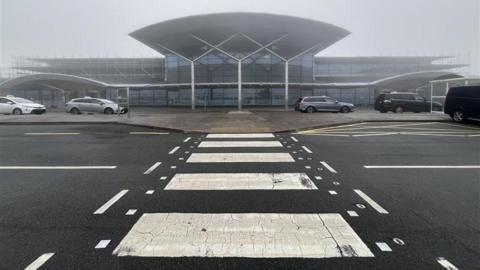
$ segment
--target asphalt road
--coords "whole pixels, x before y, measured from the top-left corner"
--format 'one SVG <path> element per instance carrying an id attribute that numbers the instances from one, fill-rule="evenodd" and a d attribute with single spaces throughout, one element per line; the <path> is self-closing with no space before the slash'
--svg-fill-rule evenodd
<path id="1" fill-rule="evenodd" d="M 296 133 L 282 133 L 263 138 L 208 138 L 206 134 L 183 134 L 117 125 L 58 125 L 0 126 L 0 269 L 24 269 L 28 266 L 37 269 L 477 269 L 480 265 L 480 125 L 453 125 L 446 123 L 368 123 Z M 273 214 L 287 215 L 298 228 L 298 232 L 285 232 L 260 221 L 261 229 L 244 221 L 235 224 L 222 220 L 223 232 L 213 237 L 216 224 L 207 221 L 215 214 L 231 214 L 241 220 L 248 215 Z M 337 245 L 328 256 L 321 253 L 300 257 L 292 244 L 316 238 L 317 229 L 325 227 Z M 187 225 L 180 220 L 169 227 L 159 220 L 149 224 L 142 223 L 145 213 L 178 215 L 197 214 L 201 218 L 189 217 L 188 224 L 197 222 L 203 227 L 201 231 L 181 231 Z M 199 173 L 230 175 L 232 181 L 198 186 L 199 181 L 181 182 L 176 177 Z M 330 225 L 323 219 L 323 224 L 305 229 L 298 225 L 307 214 L 339 214 L 344 221 Z M 273 244 L 261 235 L 271 229 L 282 248 L 280 259 L 264 255 Z M 226 248 L 215 245 L 226 236 L 243 243 L 226 256 L 221 254 Z M 289 181 L 281 175 L 304 172 L 311 181 L 291 182 L 287 189 L 280 188 Z M 195 241 L 197 236 L 205 240 L 201 246 L 193 248 L 184 241 Z M 213 142 L 228 147 L 203 147 L 202 142 Z M 238 153 L 265 154 L 260 157 L 238 157 Z M 276 174 L 266 186 L 261 186 L 263 177 Z M 288 155 L 293 162 L 269 162 Z M 192 162 L 194 155 L 203 154 L 204 162 Z M 124 244 L 135 233 L 140 233 L 133 244 Z M 239 158 L 258 158 L 256 162 L 237 162 Z M 213 153 L 222 154 L 222 162 L 212 160 Z M 113 254 L 117 247 L 131 256 Z M 165 235 L 169 230 L 175 244 L 169 243 Z M 241 182 L 256 173 L 269 175 L 255 175 L 250 183 Z M 235 234 L 243 228 L 250 228 L 247 234 Z M 171 184 L 184 185 L 182 190 L 172 188 Z M 243 146 L 232 147 L 237 140 Z M 269 147 L 257 147 L 268 141 Z M 279 141 L 282 147 L 270 147 Z M 362 251 L 373 256 L 359 256 Z M 347 224 L 345 231 L 337 228 Z M 237 179 L 233 173 L 243 173 Z M 205 181 L 215 178 L 210 174 Z M 165 248 L 153 251 L 147 248 Z M 381 247 L 392 250 L 382 252 Z M 388 166 L 368 168 L 364 166 Z"/>

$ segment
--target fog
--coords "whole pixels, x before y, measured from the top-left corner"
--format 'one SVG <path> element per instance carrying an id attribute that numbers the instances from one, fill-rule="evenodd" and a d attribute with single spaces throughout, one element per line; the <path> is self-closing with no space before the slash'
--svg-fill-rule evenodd
<path id="1" fill-rule="evenodd" d="M 0 62 L 3 67 L 9 66 L 11 58 L 16 56 L 37 57 L 123 57 L 159 56 L 159 54 L 130 37 L 128 33 L 147 25 L 174 18 L 191 15 L 221 12 L 263 12 L 304 17 L 334 24 L 349 30 L 352 34 L 321 53 L 326 56 L 444 55 L 453 55 L 459 57 L 460 61 L 471 65 L 470 74 L 479 74 L 480 21 L 479 16 L 480 11 L 479 0 L 355 0 L 298 0 L 294 1 L 272 0 L 247 0 L 235 1 L 219 0 L 135 1 L 129 0 L 0 0 L 1 30 L 0 41 Z"/>

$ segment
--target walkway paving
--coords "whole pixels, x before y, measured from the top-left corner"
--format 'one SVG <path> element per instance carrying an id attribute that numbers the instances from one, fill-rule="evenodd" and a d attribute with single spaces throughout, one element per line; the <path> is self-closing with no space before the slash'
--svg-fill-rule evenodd
<path id="1" fill-rule="evenodd" d="M 242 112 L 238 112 L 233 108 L 229 110 L 224 108 L 220 109 L 198 110 L 194 112 L 187 108 L 133 108 L 129 118 L 125 115 L 110 115 L 94 114 L 72 115 L 59 111 L 54 111 L 41 115 L 23 115 L 19 116 L 9 115 L 0 115 L 0 124 L 56 124 L 89 123 L 93 124 L 112 123 L 127 124 L 157 128 L 176 130 L 186 132 L 214 132 L 218 133 L 243 132 L 276 132 L 307 129 L 368 121 L 450 121 L 449 117 L 441 113 L 422 113 L 416 114 L 412 113 L 396 114 L 391 113 L 383 114 L 370 109 L 361 109 L 355 112 L 346 114 L 336 113 L 322 113 L 306 114 L 292 111 L 285 111 L 281 109 L 263 108 L 247 109 Z"/>

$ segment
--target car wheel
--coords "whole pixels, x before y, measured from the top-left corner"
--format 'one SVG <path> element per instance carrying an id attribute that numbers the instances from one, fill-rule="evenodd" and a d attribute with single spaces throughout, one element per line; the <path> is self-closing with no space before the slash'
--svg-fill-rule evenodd
<path id="1" fill-rule="evenodd" d="M 459 122 L 463 122 L 464 120 L 464 114 L 462 110 L 458 109 L 456 110 L 455 110 L 451 117 L 453 120 L 453 121 L 458 123 Z"/>
<path id="2" fill-rule="evenodd" d="M 341 113 L 349 113 L 350 112 L 350 108 L 346 106 L 343 106 L 340 110 Z"/>
<path id="3" fill-rule="evenodd" d="M 396 107 L 394 111 L 396 112 L 394 113 L 403 113 L 404 112 L 404 108 L 400 106 L 399 106 L 397 107 Z"/>
<path id="4" fill-rule="evenodd" d="M 80 110 L 77 108 L 72 108 L 70 111 L 71 114 L 76 114 L 74 115 L 80 114 Z"/>
<path id="5" fill-rule="evenodd" d="M 104 111 L 105 114 L 110 115 L 114 113 L 113 109 L 109 108 L 106 108 Z"/>
<path id="6" fill-rule="evenodd" d="M 22 115 L 23 113 L 21 109 L 17 108 L 15 108 L 12 113 L 14 115 Z"/>
<path id="7" fill-rule="evenodd" d="M 309 107 L 305 110 L 309 113 L 314 113 L 316 111 L 315 108 L 310 106 L 311 107 Z"/>

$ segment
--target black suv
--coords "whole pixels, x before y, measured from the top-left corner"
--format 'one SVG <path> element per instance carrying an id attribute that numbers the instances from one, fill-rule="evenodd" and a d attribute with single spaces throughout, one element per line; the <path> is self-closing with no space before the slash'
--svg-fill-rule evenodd
<path id="1" fill-rule="evenodd" d="M 420 96 L 414 93 L 404 93 L 396 92 L 392 93 L 381 94 L 377 97 L 375 103 L 374 108 L 382 113 L 390 111 L 397 113 L 410 112 L 430 112 L 432 108 L 436 111 L 442 111 L 442 104 L 437 102 L 433 102 L 433 107 L 431 102 Z"/>
<path id="2" fill-rule="evenodd" d="M 456 122 L 461 122 L 468 118 L 480 118 L 480 86 L 460 86 L 450 88 L 446 96 L 444 112 L 449 115 Z"/>

